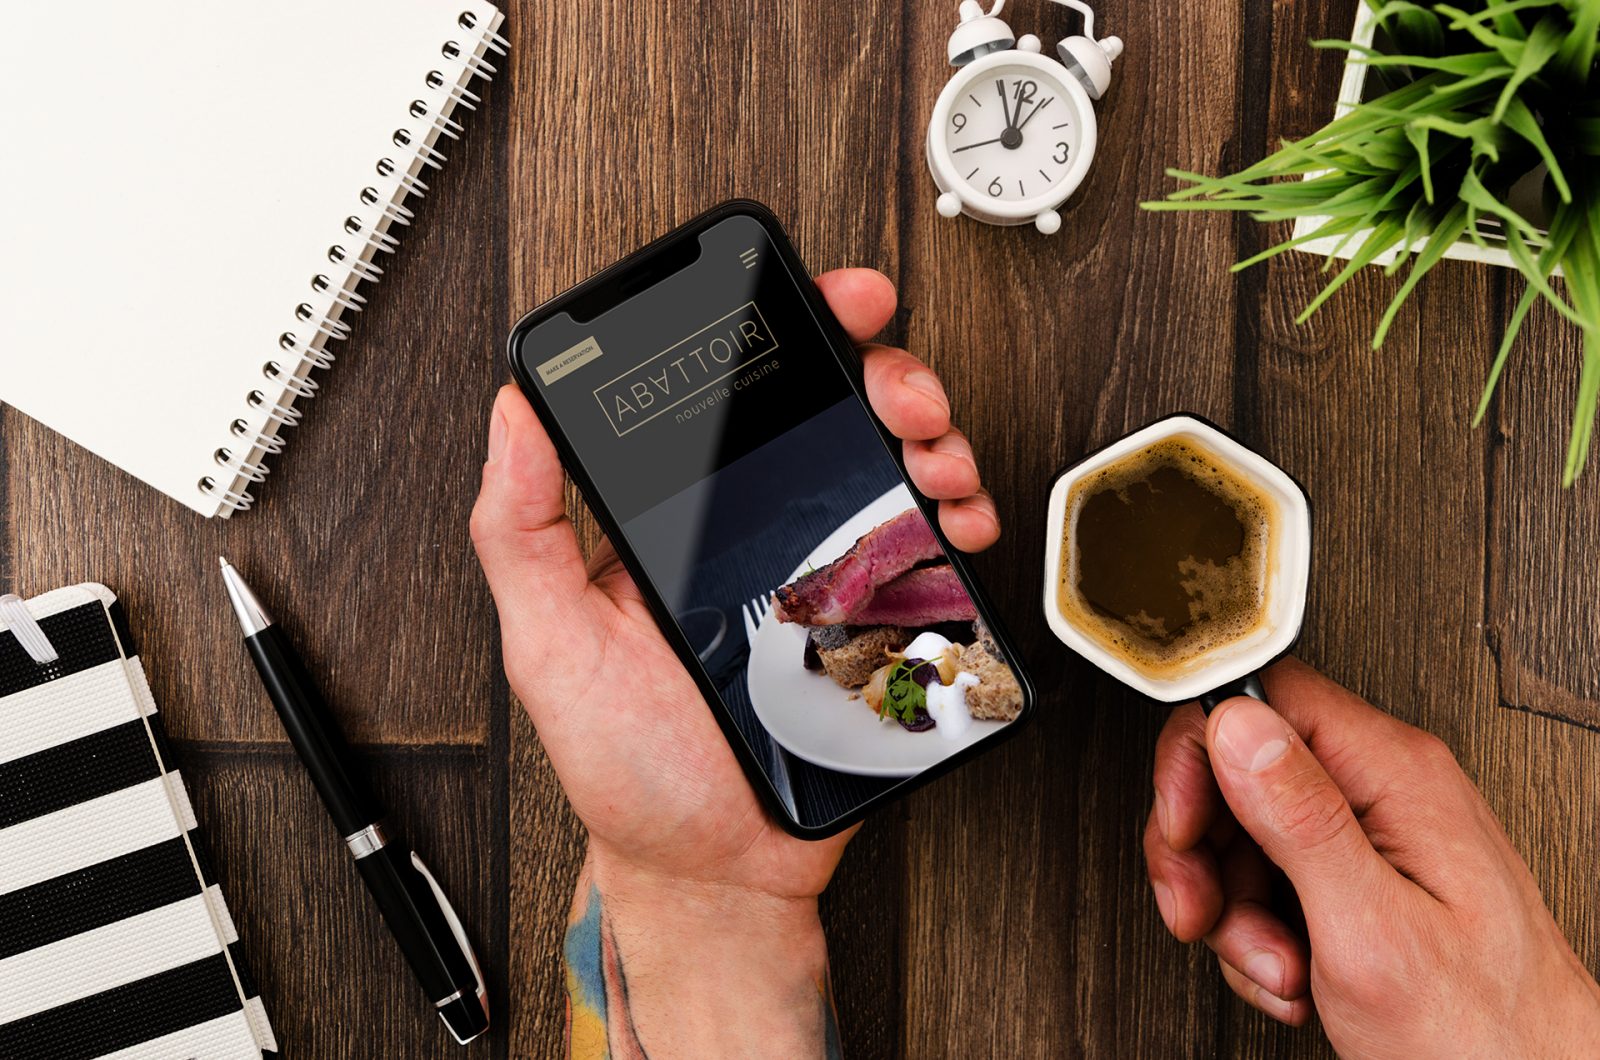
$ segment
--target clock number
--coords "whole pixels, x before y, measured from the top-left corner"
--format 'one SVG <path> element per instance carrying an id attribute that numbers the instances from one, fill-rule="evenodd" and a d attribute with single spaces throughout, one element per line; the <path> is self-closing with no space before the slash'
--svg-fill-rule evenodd
<path id="1" fill-rule="evenodd" d="M 1059 142 L 1055 145 L 1059 155 L 1052 156 L 1054 161 L 1058 163 L 1065 163 L 1069 152 L 1069 145 L 1065 142 Z"/>
<path id="2" fill-rule="evenodd" d="M 967 123 L 967 119 L 965 113 L 957 112 L 952 115 L 952 123 L 956 132 L 962 131 Z"/>
<path id="3" fill-rule="evenodd" d="M 1002 194 L 1003 188 L 998 178 L 995 178 L 988 187 L 989 194 L 993 197 L 997 197 Z"/>
<path id="4" fill-rule="evenodd" d="M 1019 80 L 1016 84 L 1015 92 L 1016 110 L 1017 114 L 1021 114 L 1021 107 L 1033 101 L 1038 87 L 1036 82 L 1032 80 L 1024 81 Z"/>

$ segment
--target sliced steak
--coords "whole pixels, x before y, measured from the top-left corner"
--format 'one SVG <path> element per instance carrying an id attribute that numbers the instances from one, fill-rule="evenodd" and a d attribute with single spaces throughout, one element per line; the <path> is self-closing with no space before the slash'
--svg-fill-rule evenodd
<path id="1" fill-rule="evenodd" d="M 949 564 L 913 569 L 882 586 L 848 618 L 855 625 L 894 625 L 915 629 L 946 622 L 974 621 L 977 617 L 975 607 L 955 571 Z"/>
<path id="2" fill-rule="evenodd" d="M 844 555 L 778 589 L 774 595 L 778 620 L 814 626 L 842 623 L 871 599 L 875 591 L 924 561 L 944 558 L 938 542 L 919 510 L 911 508 L 863 535 Z"/>

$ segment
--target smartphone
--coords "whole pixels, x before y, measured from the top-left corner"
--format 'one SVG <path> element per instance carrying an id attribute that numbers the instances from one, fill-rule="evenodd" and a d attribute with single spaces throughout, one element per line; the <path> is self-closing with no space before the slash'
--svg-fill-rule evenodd
<path id="1" fill-rule="evenodd" d="M 665 636 L 697 683 L 755 789 L 784 829 L 808 839 L 834 834 L 886 803 L 994 745 L 1030 717 L 1034 696 L 1014 649 L 963 559 L 937 529 L 936 506 L 911 488 L 896 441 L 867 406 L 859 355 L 831 313 L 773 214 L 757 203 L 736 200 L 713 209 L 522 318 L 508 339 L 510 365 L 588 504 L 649 604 Z"/>

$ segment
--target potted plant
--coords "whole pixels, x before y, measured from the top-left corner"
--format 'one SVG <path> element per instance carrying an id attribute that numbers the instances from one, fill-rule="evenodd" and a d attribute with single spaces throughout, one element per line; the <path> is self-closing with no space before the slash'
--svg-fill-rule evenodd
<path id="1" fill-rule="evenodd" d="M 1473 423 L 1480 423 L 1518 333 L 1534 301 L 1542 298 L 1582 331 L 1583 360 L 1562 481 L 1570 486 L 1586 464 L 1600 390 L 1600 78 L 1594 70 L 1600 34 L 1600 0 L 1458 0 L 1459 4 L 1366 0 L 1353 40 L 1312 42 L 1350 53 L 1341 109 L 1327 125 L 1236 174 L 1218 177 L 1168 170 L 1186 185 L 1148 210 L 1243 210 L 1263 222 L 1296 221 L 1291 237 L 1234 266 L 1241 269 L 1296 247 L 1348 259 L 1297 319 L 1303 322 L 1362 266 L 1380 264 L 1405 277 L 1379 323 L 1371 344 L 1380 346 L 1397 313 L 1423 276 L 1445 256 L 1511 264 L 1527 280 L 1493 361 Z"/>

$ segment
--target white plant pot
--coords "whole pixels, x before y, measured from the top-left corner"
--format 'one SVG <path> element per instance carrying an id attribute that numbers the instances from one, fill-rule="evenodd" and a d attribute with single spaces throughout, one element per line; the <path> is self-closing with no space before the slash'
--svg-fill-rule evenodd
<path id="1" fill-rule="evenodd" d="M 1444 257 L 1515 268 L 1509 252 L 1504 249 L 1498 232 L 1484 227 L 1480 230 L 1490 246 L 1482 246 L 1468 237 L 1462 238 L 1445 251 Z M 1363 98 L 1366 78 L 1373 67 L 1350 60 L 1355 57 L 1353 52 L 1344 65 L 1334 117 L 1341 117 Z M 1510 205 L 1540 228 L 1545 224 L 1538 205 L 1545 172 L 1542 166 L 1532 172 L 1513 188 Z M 1351 236 L 1333 236 L 1306 242 L 1295 249 L 1325 257 L 1330 254 L 1347 259 L 1354 257 L 1369 230 L 1363 230 Z M 1355 24 L 1349 39 L 1354 43 L 1371 47 L 1377 25 L 1372 10 L 1364 0 L 1359 0 Z M 1324 216 L 1297 218 L 1293 231 L 1294 238 L 1305 237 L 1329 219 Z M 1390 251 L 1374 260 L 1373 265 L 1387 265 L 1393 262 L 1396 252 Z M 1426 238 L 1413 245 L 1413 251 L 1420 249 Z"/>

